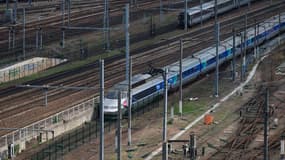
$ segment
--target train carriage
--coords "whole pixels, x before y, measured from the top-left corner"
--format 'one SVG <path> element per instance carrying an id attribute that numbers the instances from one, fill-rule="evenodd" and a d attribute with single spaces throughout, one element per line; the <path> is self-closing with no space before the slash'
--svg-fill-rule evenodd
<path id="1" fill-rule="evenodd" d="M 183 84 L 187 83 L 195 78 L 201 74 L 206 73 L 210 70 L 215 68 L 216 64 L 216 49 L 214 46 L 202 50 L 196 53 L 191 57 L 184 58 L 183 61 L 182 72 L 182 76 Z M 257 45 L 264 42 L 267 39 L 271 38 L 275 35 L 278 34 L 279 30 L 285 30 L 285 17 L 283 14 L 281 17 L 281 22 L 279 25 L 279 20 L 275 17 L 269 19 L 264 22 L 259 24 L 257 35 L 255 37 L 254 30 L 254 26 L 246 30 L 248 35 L 245 43 L 241 44 L 241 37 L 236 35 L 236 56 L 240 55 L 241 51 L 241 46 L 249 48 L 253 46 L 255 40 Z M 143 106 L 143 103 L 146 101 L 150 102 L 159 95 L 163 93 L 164 88 L 164 84 L 163 79 L 161 75 L 157 75 L 153 76 L 149 75 L 143 79 L 143 84 L 142 82 L 138 85 L 134 86 L 132 90 L 132 102 L 133 106 Z M 220 42 L 221 44 L 218 49 L 219 57 L 220 64 L 227 61 L 232 59 L 233 55 L 233 37 L 230 37 L 225 40 Z M 178 87 L 179 81 L 179 62 L 176 62 L 165 67 L 169 69 L 168 80 L 168 85 L 169 89 Z M 105 114 L 110 115 L 116 114 L 117 110 L 117 98 L 108 100 L 108 95 L 105 99 L 105 102 L 111 102 L 114 104 L 105 103 Z M 126 103 L 127 100 L 125 95 L 122 99 L 123 99 L 122 104 L 123 111 L 126 111 L 127 106 Z M 111 113 L 109 109 L 112 105 L 113 109 Z M 120 83 L 125 85 L 126 81 Z"/>
<path id="2" fill-rule="evenodd" d="M 196 24 L 198 24 L 202 21 L 206 20 L 212 17 L 214 17 L 214 13 L 215 1 L 211 1 L 209 2 L 203 3 L 201 7 L 200 5 L 189 8 L 186 12 L 187 16 L 187 26 L 190 27 Z M 252 1 L 255 1 L 253 0 L 218 0 L 217 3 L 217 8 L 218 14 L 222 14 L 233 9 L 243 5 L 247 4 Z M 185 11 L 183 11 L 179 13 L 178 18 L 178 22 L 179 26 L 184 26 L 184 21 L 185 21 L 184 17 L 185 15 Z"/>

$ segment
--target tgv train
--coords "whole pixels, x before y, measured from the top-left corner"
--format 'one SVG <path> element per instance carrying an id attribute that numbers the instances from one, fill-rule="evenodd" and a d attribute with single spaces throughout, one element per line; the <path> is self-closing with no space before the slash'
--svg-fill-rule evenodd
<path id="1" fill-rule="evenodd" d="M 215 1 L 212 1 L 204 3 L 203 2 L 202 6 L 197 6 L 190 8 L 186 11 L 187 13 L 187 19 L 188 27 L 192 26 L 192 25 L 200 23 L 200 22 L 208 19 L 212 17 L 214 17 L 214 11 Z M 243 5 L 244 5 L 253 0 L 218 0 L 217 3 L 217 14 L 221 14 Z M 181 12 L 180 12 L 178 16 L 178 22 L 180 26 L 184 26 L 184 20 L 185 22 L 184 16 L 185 11 Z"/>
<path id="2" fill-rule="evenodd" d="M 283 14 L 281 17 L 280 25 L 278 16 L 273 17 L 257 25 L 257 33 L 255 38 L 255 32 L 254 27 L 247 29 L 247 39 L 241 43 L 241 37 L 237 36 L 235 45 L 236 47 L 236 56 L 240 55 L 241 51 L 241 47 L 249 49 L 249 48 L 253 47 L 255 42 L 257 46 L 267 39 L 269 39 L 278 34 L 279 30 L 282 31 L 285 29 L 285 17 Z M 182 76 L 183 84 L 195 79 L 197 76 L 207 72 L 210 70 L 215 68 L 216 62 L 216 47 L 213 46 L 202 50 L 194 54 L 190 57 L 183 59 Z M 140 74 L 134 76 L 132 83 L 132 102 L 133 106 L 139 106 L 135 104 L 152 99 L 157 96 L 163 93 L 164 87 L 164 83 L 163 79 L 161 75 L 153 76 L 146 74 Z M 118 103 L 116 94 L 118 89 L 119 90 L 123 91 L 121 108 L 125 111 L 127 107 L 127 96 L 126 83 L 125 81 L 115 85 L 109 92 L 105 98 L 105 103 L 104 110 L 105 114 L 109 115 L 113 115 L 117 113 L 117 103 Z M 218 48 L 219 58 L 219 63 L 220 65 L 224 62 L 232 59 L 233 55 L 233 37 L 230 37 L 225 40 L 221 42 Z M 179 86 L 179 61 L 164 67 L 171 71 L 168 75 L 168 85 L 169 89 L 173 89 Z"/>

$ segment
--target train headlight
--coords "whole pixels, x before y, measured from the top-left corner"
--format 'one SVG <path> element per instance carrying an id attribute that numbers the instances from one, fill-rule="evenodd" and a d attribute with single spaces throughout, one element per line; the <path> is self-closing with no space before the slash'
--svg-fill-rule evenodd
<path id="1" fill-rule="evenodd" d="M 124 100 L 123 103 L 124 108 L 127 108 L 128 106 L 127 100 Z"/>

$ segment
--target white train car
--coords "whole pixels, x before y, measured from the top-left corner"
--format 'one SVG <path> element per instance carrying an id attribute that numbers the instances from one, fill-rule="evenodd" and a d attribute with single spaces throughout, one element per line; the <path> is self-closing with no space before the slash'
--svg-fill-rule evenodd
<path id="1" fill-rule="evenodd" d="M 188 27 L 192 26 L 208 19 L 212 17 L 214 17 L 214 11 L 215 1 L 211 1 L 209 2 L 203 3 L 200 7 L 200 5 L 189 8 L 186 12 L 187 12 L 187 19 Z M 254 1 L 252 0 L 218 0 L 217 3 L 217 8 L 218 14 L 222 14 L 240 6 L 247 4 L 250 1 Z M 178 18 L 178 23 L 180 26 L 184 26 L 184 22 L 185 20 L 184 15 L 185 17 L 185 11 L 183 11 L 179 13 Z"/>
<path id="2" fill-rule="evenodd" d="M 258 31 L 255 37 L 254 31 L 254 27 L 247 29 L 247 38 L 242 44 L 241 40 L 241 36 L 237 36 L 235 45 L 236 49 L 235 55 L 238 56 L 241 54 L 241 47 L 245 47 L 248 49 L 254 46 L 254 42 L 258 45 L 264 42 L 264 41 L 273 37 L 281 31 L 285 31 L 285 17 L 283 14 L 281 17 L 281 21 L 279 24 L 279 18 L 276 16 L 266 20 L 258 25 Z M 206 73 L 210 70 L 215 68 L 216 64 L 216 50 L 215 45 L 202 50 L 194 54 L 193 56 L 183 59 L 182 76 L 183 83 L 187 83 L 193 80 L 198 76 L 202 74 Z M 142 102 L 149 101 L 153 100 L 154 98 L 163 93 L 164 88 L 164 84 L 163 79 L 161 75 L 151 76 L 150 75 L 139 85 L 133 87 L 132 92 L 132 102 L 133 106 L 141 106 Z M 230 37 L 225 40 L 221 42 L 218 49 L 219 57 L 219 63 L 220 65 L 227 61 L 231 60 L 233 57 L 233 37 Z M 179 62 L 176 62 L 165 67 L 170 71 L 168 75 L 168 87 L 172 89 L 177 87 L 179 83 Z M 105 114 L 110 115 L 116 114 L 117 110 L 117 101 L 116 97 L 112 103 L 105 103 Z M 126 108 L 127 100 L 126 98 L 123 98 L 123 107 L 121 108 Z M 111 102 L 111 100 L 105 97 L 105 101 Z M 113 110 L 107 110 L 112 106 Z"/>

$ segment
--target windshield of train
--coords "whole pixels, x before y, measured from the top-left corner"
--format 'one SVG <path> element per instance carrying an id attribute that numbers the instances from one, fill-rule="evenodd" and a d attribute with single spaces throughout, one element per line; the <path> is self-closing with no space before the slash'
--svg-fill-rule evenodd
<path id="1" fill-rule="evenodd" d="M 117 99 L 117 93 L 115 92 L 108 92 L 106 98 L 111 99 Z"/>

